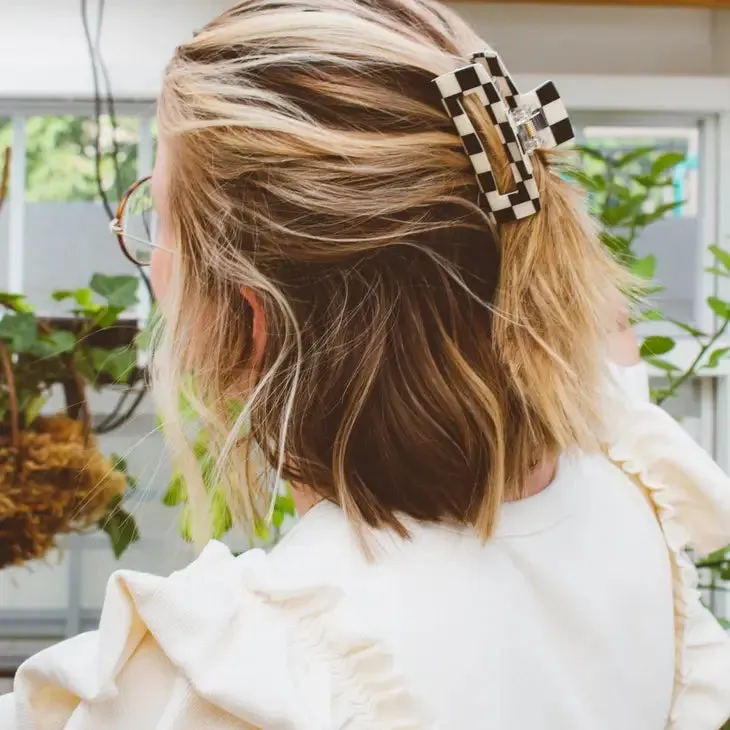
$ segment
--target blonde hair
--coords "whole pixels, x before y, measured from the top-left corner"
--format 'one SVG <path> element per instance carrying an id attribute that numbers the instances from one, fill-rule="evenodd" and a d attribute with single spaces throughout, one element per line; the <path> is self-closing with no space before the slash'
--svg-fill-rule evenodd
<path id="1" fill-rule="evenodd" d="M 535 463 L 571 448 L 594 449 L 600 426 L 598 403 L 604 342 L 612 324 L 622 272 L 600 245 L 577 192 L 554 171 L 552 158 L 541 152 L 533 157 L 543 210 L 532 218 L 493 229 L 480 206 L 475 176 L 455 130 L 442 107 L 432 79 L 461 65 L 486 44 L 453 12 L 431 0 L 243 0 L 178 48 L 166 74 L 159 107 L 160 133 L 168 147 L 168 224 L 179 245 L 156 360 L 155 391 L 198 518 L 194 528 L 201 539 L 206 531 L 206 493 L 179 414 L 179 392 L 192 382 L 199 417 L 208 431 L 233 508 L 249 521 L 267 504 L 271 482 L 262 476 L 261 463 L 341 506 L 352 523 L 392 527 L 404 535 L 403 514 L 421 520 L 472 523 L 485 540 L 493 530 L 501 502 L 521 497 L 527 475 Z M 484 110 L 472 105 L 469 112 L 479 127 L 503 191 L 510 181 L 506 155 Z M 253 313 L 241 289 L 252 292 L 262 308 L 266 330 L 261 352 L 254 356 Z M 231 401 L 247 403 L 243 412 L 231 410 Z"/>

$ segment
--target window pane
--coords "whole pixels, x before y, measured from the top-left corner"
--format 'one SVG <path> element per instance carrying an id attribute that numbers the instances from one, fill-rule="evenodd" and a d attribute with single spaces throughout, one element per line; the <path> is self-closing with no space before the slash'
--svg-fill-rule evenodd
<path id="1" fill-rule="evenodd" d="M 0 289 L 4 290 L 7 286 L 7 279 L 9 235 L 9 220 L 10 216 L 9 209 L 10 182 L 9 177 L 10 171 L 8 167 L 7 171 L 8 177 L 5 192 L 5 199 L 0 202 L 0 271 L 3 275 L 0 279 Z M 9 117 L 0 117 L 0 187 L 2 186 L 2 182 L 5 171 L 5 159 L 6 150 L 11 149 L 13 136 L 12 121 Z"/>
<path id="2" fill-rule="evenodd" d="M 97 125 L 93 118 L 73 116 L 43 116 L 28 119 L 26 127 L 27 149 L 26 202 L 64 201 L 93 201 L 102 199 L 97 180 Z M 136 118 L 120 118 L 116 120 L 116 131 L 108 116 L 102 116 L 100 122 L 99 147 L 101 182 L 103 190 L 111 200 L 118 200 L 123 191 L 136 180 L 138 125 Z"/>
<path id="3" fill-rule="evenodd" d="M 121 255 L 115 238 L 109 231 L 109 216 L 103 205 L 96 174 L 96 123 L 92 118 L 79 116 L 40 116 L 27 119 L 26 127 L 27 163 L 25 200 L 24 263 L 24 292 L 42 313 L 52 315 L 66 313 L 66 304 L 52 301 L 52 290 L 85 287 L 94 273 L 117 274 L 136 273 L 134 267 Z M 113 215 L 120 196 L 137 177 L 138 123 L 137 118 L 119 118 L 115 132 L 108 118 L 103 116 L 100 127 L 101 182 Z"/>
<path id="4" fill-rule="evenodd" d="M 597 119 L 579 129 L 582 143 L 600 151 L 610 161 L 617 161 L 634 150 L 651 149 L 651 153 L 641 154 L 630 163 L 608 173 L 604 162 L 586 157 L 583 164 L 589 174 L 610 175 L 613 180 L 639 196 L 645 192 L 635 178 L 649 175 L 656 160 L 666 153 L 677 153 L 683 157 L 682 161 L 668 168 L 663 178 L 667 184 L 650 190 L 643 212 L 649 214 L 661 206 L 678 205 L 643 231 L 634 244 L 633 251 L 639 259 L 652 254 L 656 260 L 655 279 L 664 290 L 652 295 L 652 302 L 666 317 L 694 323 L 700 257 L 703 247 L 711 242 L 701 241 L 700 206 L 702 191 L 700 187 L 700 145 L 701 129 L 694 121 L 684 126 L 656 126 L 636 124 L 603 124 Z"/>

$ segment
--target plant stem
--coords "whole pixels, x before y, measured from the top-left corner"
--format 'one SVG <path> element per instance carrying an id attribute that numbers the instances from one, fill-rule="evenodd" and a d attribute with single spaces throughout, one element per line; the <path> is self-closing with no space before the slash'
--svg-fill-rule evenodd
<path id="1" fill-rule="evenodd" d="M 723 322 L 722 326 L 713 334 L 708 342 L 704 345 L 687 370 L 679 377 L 671 383 L 669 388 L 657 399 L 656 404 L 660 405 L 668 398 L 674 396 L 679 388 L 688 380 L 696 374 L 696 369 L 707 353 L 724 334 L 730 325 L 730 318 L 726 318 Z"/>

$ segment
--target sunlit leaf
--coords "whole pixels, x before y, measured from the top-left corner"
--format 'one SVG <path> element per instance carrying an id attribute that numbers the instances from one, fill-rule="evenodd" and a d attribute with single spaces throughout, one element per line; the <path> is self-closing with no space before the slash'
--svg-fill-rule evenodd
<path id="1" fill-rule="evenodd" d="M 650 280 L 654 278 L 656 267 L 656 257 L 651 254 L 639 259 L 634 260 L 631 265 L 631 270 L 634 275 L 643 279 Z"/>
<path id="2" fill-rule="evenodd" d="M 587 192 L 592 193 L 599 192 L 605 189 L 605 181 L 601 178 L 597 176 L 593 176 L 581 170 L 573 169 L 568 169 L 564 171 L 564 176 L 579 183 Z"/>
<path id="3" fill-rule="evenodd" d="M 655 177 L 675 167 L 685 160 L 685 155 L 677 152 L 668 152 L 659 155 L 653 163 L 651 169 L 651 175 Z"/>
<path id="4" fill-rule="evenodd" d="M 183 479 L 180 474 L 174 474 L 167 489 L 162 499 L 163 504 L 170 507 L 177 506 L 185 502 L 187 498 L 187 494 Z"/>
<path id="5" fill-rule="evenodd" d="M 654 357 L 663 355 L 674 349 L 675 343 L 672 338 L 664 336 L 652 336 L 647 338 L 642 342 L 640 351 L 642 357 Z"/>
<path id="6" fill-rule="evenodd" d="M 641 313 L 641 319 L 645 321 L 660 321 L 664 320 L 664 315 L 660 310 L 656 309 L 647 309 Z"/>
<path id="7" fill-rule="evenodd" d="M 607 226 L 613 227 L 628 223 L 641 212 L 643 201 L 643 196 L 630 196 L 627 200 L 615 206 L 604 209 L 600 215 L 601 222 Z"/>
<path id="8" fill-rule="evenodd" d="M 645 227 L 666 217 L 668 213 L 681 207 L 685 204 L 685 200 L 679 200 L 659 205 L 655 209 L 648 213 L 642 213 L 637 216 L 637 221 L 640 226 Z"/>
<path id="9" fill-rule="evenodd" d="M 25 407 L 24 412 L 24 416 L 25 426 L 27 427 L 31 425 L 41 413 L 43 408 L 51 397 L 48 395 L 43 394 L 33 397 Z"/>
<path id="10" fill-rule="evenodd" d="M 709 249 L 712 253 L 716 259 L 722 266 L 726 272 L 730 272 L 730 252 L 723 249 L 716 245 L 710 245 Z"/>
<path id="11" fill-rule="evenodd" d="M 650 365 L 658 369 L 666 371 L 668 373 L 679 371 L 679 367 L 673 363 L 664 359 L 658 357 L 644 356 L 645 361 Z"/>
<path id="12" fill-rule="evenodd" d="M 707 300 L 708 305 L 717 316 L 723 319 L 730 319 L 730 304 L 714 296 L 709 296 Z"/>
<path id="13" fill-rule="evenodd" d="M 0 305 L 17 312 L 24 313 L 29 313 L 34 311 L 34 307 L 25 299 L 24 295 L 16 294 L 12 294 L 4 292 L 0 292 Z"/>
<path id="14" fill-rule="evenodd" d="M 708 358 L 707 362 L 706 367 L 712 369 L 716 368 L 721 360 L 727 356 L 730 351 L 730 347 L 723 347 L 717 349 L 712 352 Z"/>
<path id="15" fill-rule="evenodd" d="M 670 319 L 668 321 L 688 333 L 694 337 L 698 338 L 707 337 L 707 334 L 692 326 L 686 323 L 682 322 L 678 320 Z"/>
<path id="16" fill-rule="evenodd" d="M 218 539 L 222 538 L 233 526 L 233 519 L 222 488 L 217 488 L 213 491 L 210 503 L 210 511 L 212 534 L 213 538 Z"/>
<path id="17" fill-rule="evenodd" d="M 652 147 L 645 146 L 636 148 L 617 158 L 613 162 L 616 168 L 623 168 L 634 162 L 650 155 L 654 152 L 654 148 Z"/>
<path id="18" fill-rule="evenodd" d="M 598 148 L 586 145 L 576 145 L 573 149 L 577 152 L 581 154 L 601 162 L 606 162 L 607 158 L 603 152 Z"/>
<path id="19" fill-rule="evenodd" d="M 75 293 L 74 290 L 57 290 L 50 293 L 53 300 L 58 302 L 73 298 Z"/>

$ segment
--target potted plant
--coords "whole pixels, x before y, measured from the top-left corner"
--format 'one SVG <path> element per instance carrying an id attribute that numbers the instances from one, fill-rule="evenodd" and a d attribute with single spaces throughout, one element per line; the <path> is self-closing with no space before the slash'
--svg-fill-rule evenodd
<path id="1" fill-rule="evenodd" d="M 135 325 L 119 319 L 122 313 L 137 302 L 137 278 L 132 276 L 107 276 L 95 274 L 88 288 L 53 293 L 56 300 L 72 302 L 69 318 L 40 318 L 22 295 L 0 292 L 0 307 L 5 310 L 0 322 L 0 568 L 42 557 L 57 544 L 59 535 L 96 529 L 106 530 L 117 557 L 139 537 L 135 521 L 122 507 L 125 494 L 135 485 L 122 458 L 101 454 L 94 438 L 100 424 L 94 424 L 86 395 L 88 389 L 122 387 L 125 394 L 138 389 L 143 379 L 136 366 Z M 57 385 L 65 395 L 65 409 L 53 415 L 43 411 Z"/>

